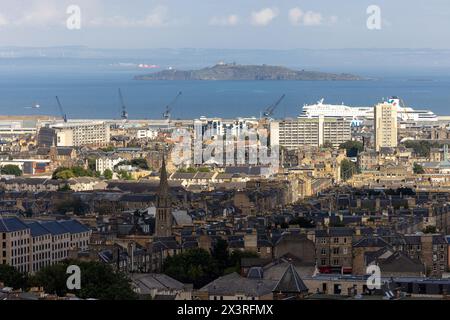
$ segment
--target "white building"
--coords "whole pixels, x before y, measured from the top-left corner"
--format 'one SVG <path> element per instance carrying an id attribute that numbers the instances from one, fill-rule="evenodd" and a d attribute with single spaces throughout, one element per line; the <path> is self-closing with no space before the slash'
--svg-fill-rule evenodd
<path id="1" fill-rule="evenodd" d="M 386 147 L 397 147 L 398 140 L 397 139 L 397 107 L 392 103 L 386 102 L 377 104 L 374 108 L 374 121 L 375 141 L 376 151 L 380 151 L 381 148 Z"/>
<path id="2" fill-rule="evenodd" d="M 157 130 L 147 129 L 141 129 L 136 131 L 136 136 L 138 139 L 142 139 L 146 138 L 153 139 L 157 138 L 158 134 L 158 132 Z"/>
<path id="3" fill-rule="evenodd" d="M 351 125 L 352 119 L 342 118 L 326 118 L 321 116 L 317 118 L 308 118 L 286 119 L 279 121 L 272 121 L 270 124 L 270 143 L 272 147 L 278 145 L 290 149 L 294 149 L 306 146 L 311 146 L 320 147 L 326 143 L 330 143 L 336 147 L 345 142 L 351 139 Z"/>
<path id="4" fill-rule="evenodd" d="M 124 159 L 120 157 L 116 156 L 111 156 L 113 157 L 103 157 L 96 159 L 96 171 L 97 171 L 103 174 L 105 170 L 110 169 L 108 170 L 114 171 L 114 167 L 121 162 L 125 160 Z"/>
<path id="5" fill-rule="evenodd" d="M 110 125 L 102 121 L 95 121 L 91 122 L 69 123 L 59 124 L 52 126 L 56 132 L 57 146 L 84 146 L 88 145 L 93 146 L 100 146 L 108 144 L 110 141 Z"/>

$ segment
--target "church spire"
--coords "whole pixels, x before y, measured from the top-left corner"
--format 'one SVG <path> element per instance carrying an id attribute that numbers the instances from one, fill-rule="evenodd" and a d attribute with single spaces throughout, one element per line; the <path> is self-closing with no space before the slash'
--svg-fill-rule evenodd
<path id="1" fill-rule="evenodd" d="M 159 190 L 158 190 L 160 198 L 161 197 L 167 197 L 169 192 L 168 182 L 166 166 L 165 161 L 165 157 L 163 154 L 162 164 L 160 172 L 160 179 Z"/>
<path id="2" fill-rule="evenodd" d="M 159 189 L 157 194 L 156 209 L 156 218 L 155 233 L 156 237 L 168 237 L 172 235 L 173 216 L 172 215 L 172 205 L 169 190 L 168 180 L 165 159 L 164 155 L 162 161 L 162 166 L 160 172 L 160 180 Z"/>

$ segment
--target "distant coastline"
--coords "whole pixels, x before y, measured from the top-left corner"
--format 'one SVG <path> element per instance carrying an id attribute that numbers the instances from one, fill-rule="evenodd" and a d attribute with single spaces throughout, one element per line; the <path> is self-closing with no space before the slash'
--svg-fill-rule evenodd
<path id="1" fill-rule="evenodd" d="M 255 81 L 259 81 L 268 80 L 275 81 L 279 80 L 284 81 L 355 81 L 366 80 L 363 78 L 352 74 L 344 73 L 339 73 L 341 74 L 299 70 L 295 70 L 280 66 L 260 65 L 240 65 L 234 63 L 230 64 L 221 63 L 214 66 L 196 70 L 187 70 L 187 71 L 172 69 L 164 70 L 159 72 L 136 76 L 135 77 L 136 80 L 163 80 L 170 81 L 191 80 L 214 81 L 238 81 L 242 80 Z"/>

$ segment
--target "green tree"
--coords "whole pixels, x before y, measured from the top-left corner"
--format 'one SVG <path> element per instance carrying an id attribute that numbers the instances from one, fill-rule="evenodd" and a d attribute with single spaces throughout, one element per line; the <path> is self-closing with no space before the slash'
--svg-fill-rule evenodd
<path id="1" fill-rule="evenodd" d="M 424 140 L 419 140 L 421 141 L 415 140 L 409 140 L 404 142 L 405 147 L 413 149 L 415 154 L 422 157 L 427 157 L 430 155 L 430 151 L 432 147 L 440 147 L 439 143 L 436 142 L 432 142 Z"/>
<path id="2" fill-rule="evenodd" d="M 61 180 L 67 180 L 75 177 L 74 172 L 68 169 L 67 170 L 63 170 L 55 173 L 54 175 L 54 179 Z"/>
<path id="3" fill-rule="evenodd" d="M 341 161 L 341 179 L 345 181 L 346 181 L 352 177 L 353 175 L 358 173 L 359 171 L 357 164 L 347 159 L 345 159 Z"/>
<path id="4" fill-rule="evenodd" d="M 72 212 L 77 215 L 83 215 L 89 212 L 90 207 L 89 206 L 86 202 L 77 197 L 76 197 L 66 200 L 60 200 L 56 202 L 54 206 L 56 211 L 60 213 L 64 213 L 65 214 L 69 212 Z"/>
<path id="5" fill-rule="evenodd" d="M 138 158 L 136 159 L 132 159 L 130 162 L 131 165 L 139 168 L 143 170 L 149 170 L 150 168 L 146 160 L 142 158 Z"/>
<path id="6" fill-rule="evenodd" d="M 0 282 L 4 283 L 5 286 L 11 287 L 15 289 L 25 289 L 27 285 L 27 278 L 25 274 L 20 272 L 13 267 L 5 264 L 0 264 Z"/>
<path id="7" fill-rule="evenodd" d="M 69 184 L 65 184 L 64 186 L 59 188 L 58 191 L 66 192 L 68 191 L 72 191 L 72 190 Z"/>
<path id="8" fill-rule="evenodd" d="M 289 222 L 289 225 L 297 225 L 301 228 L 313 228 L 315 227 L 314 223 L 310 220 L 303 217 L 296 217 Z"/>
<path id="9" fill-rule="evenodd" d="M 120 170 L 118 173 L 120 179 L 125 180 L 132 180 L 132 178 L 131 174 L 124 170 Z"/>
<path id="10" fill-rule="evenodd" d="M 320 147 L 330 149 L 334 149 L 334 147 L 332 143 L 332 142 L 329 141 L 325 141 L 323 145 Z"/>
<path id="11" fill-rule="evenodd" d="M 114 271 L 111 266 L 99 262 L 69 261 L 69 260 L 58 264 L 43 268 L 30 280 L 30 284 L 37 286 L 43 286 L 46 292 L 51 293 L 55 293 L 60 296 L 64 296 L 68 293 L 74 293 L 79 297 L 84 299 L 91 298 L 103 300 L 128 300 L 138 298 L 131 287 L 130 280 L 124 274 Z M 66 285 L 67 277 L 66 270 L 69 265 L 76 265 L 80 267 L 81 271 L 81 290 L 77 291 L 69 291 Z"/>
<path id="12" fill-rule="evenodd" d="M 106 178 L 104 179 L 111 180 L 113 177 L 113 173 L 110 169 L 106 169 L 103 174 L 103 176 Z"/>
<path id="13" fill-rule="evenodd" d="M 425 171 L 422 165 L 418 164 L 419 163 L 414 163 L 413 166 L 413 172 L 416 174 L 424 174 L 425 172 Z"/>
<path id="14" fill-rule="evenodd" d="M 221 274 L 217 263 L 208 252 L 203 249 L 197 248 L 188 250 L 180 254 L 168 257 L 167 258 L 164 263 L 163 269 L 165 274 L 178 280 L 184 283 L 193 283 L 195 288 L 199 288 L 205 285 L 220 276 Z"/>
<path id="15" fill-rule="evenodd" d="M 364 144 L 358 141 L 349 140 L 344 143 L 340 144 L 339 149 L 345 149 L 348 157 L 356 157 L 360 152 L 364 151 Z"/>
<path id="16" fill-rule="evenodd" d="M 22 170 L 16 165 L 6 165 L 0 168 L 0 173 L 5 175 L 9 175 L 20 176 L 23 174 Z"/>
<path id="17" fill-rule="evenodd" d="M 226 272 L 227 273 L 234 272 L 238 272 L 239 274 L 241 267 L 241 260 L 244 258 L 258 258 L 259 256 L 256 252 L 248 251 L 234 251 L 230 254 L 230 258 L 229 267 Z"/>
<path id="18" fill-rule="evenodd" d="M 88 168 L 93 171 L 97 170 L 96 169 L 96 158 L 91 157 L 87 159 L 88 161 Z"/>
<path id="19" fill-rule="evenodd" d="M 52 179 L 57 179 L 64 180 L 76 177 L 82 177 L 86 176 L 93 177 L 99 176 L 97 172 L 90 169 L 86 169 L 83 167 L 79 166 L 75 166 L 70 168 L 64 167 L 60 167 L 58 168 L 53 172 Z"/>
<path id="20" fill-rule="evenodd" d="M 437 233 L 437 230 L 435 226 L 432 226 L 430 225 L 428 226 L 422 230 L 423 233 L 428 234 L 432 234 Z"/>
<path id="21" fill-rule="evenodd" d="M 216 261 L 219 268 L 220 273 L 224 273 L 222 272 L 229 266 L 230 260 L 229 262 L 228 244 L 226 240 L 220 239 L 219 239 L 214 246 L 213 250 L 212 251 L 212 256 Z"/>

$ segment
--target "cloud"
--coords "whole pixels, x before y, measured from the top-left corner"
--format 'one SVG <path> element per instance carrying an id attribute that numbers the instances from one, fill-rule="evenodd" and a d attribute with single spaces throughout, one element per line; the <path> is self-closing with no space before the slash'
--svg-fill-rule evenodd
<path id="1" fill-rule="evenodd" d="M 91 26 L 112 27 L 147 27 L 151 28 L 156 27 L 162 27 L 168 25 L 169 21 L 168 8 L 164 6 L 158 6 L 153 9 L 142 19 L 130 19 L 119 15 L 113 16 L 106 18 L 100 17 L 92 19 L 89 23 Z"/>
<path id="2" fill-rule="evenodd" d="M 321 25 L 322 23 L 323 18 L 321 13 L 319 13 L 311 11 L 307 11 L 304 16 L 303 18 L 303 22 L 305 26 L 312 26 Z"/>
<path id="3" fill-rule="evenodd" d="M 302 10 L 296 7 L 289 10 L 289 12 L 288 17 L 289 15 L 289 21 L 290 21 L 292 25 L 300 25 L 301 23 L 302 18 L 304 14 L 303 14 Z"/>
<path id="4" fill-rule="evenodd" d="M 295 26 L 303 25 L 306 26 L 317 26 L 322 24 L 324 19 L 321 13 L 312 11 L 303 12 L 300 8 L 296 7 L 291 9 L 290 8 L 288 16 L 290 23 Z"/>
<path id="5" fill-rule="evenodd" d="M 261 10 L 256 12 L 252 12 L 251 17 L 251 22 L 253 25 L 260 26 L 265 26 L 269 24 L 274 19 L 278 16 L 278 9 L 274 8 L 265 8 Z"/>
<path id="6" fill-rule="evenodd" d="M 332 16 L 331 16 L 329 20 L 330 24 L 334 24 L 338 22 L 338 17 L 334 15 Z"/>
<path id="7" fill-rule="evenodd" d="M 0 27 L 6 26 L 10 23 L 9 22 L 8 18 L 4 16 L 4 15 L 0 13 Z"/>
<path id="8" fill-rule="evenodd" d="M 21 16 L 14 20 L 13 24 L 17 26 L 23 26 L 42 27 L 56 25 L 65 23 L 65 10 L 61 10 L 61 8 L 56 6 L 53 2 L 49 1 L 42 1 L 44 2 L 34 4 L 27 10 Z"/>
<path id="9" fill-rule="evenodd" d="M 137 22 L 138 25 L 148 27 L 159 27 L 164 26 L 168 24 L 168 8 L 164 6 L 156 6 L 145 18 L 145 19 L 138 21 Z"/>
<path id="10" fill-rule="evenodd" d="M 237 25 L 239 21 L 239 17 L 237 15 L 233 14 L 231 14 L 231 15 L 223 17 L 219 17 L 215 16 L 210 19 L 209 24 L 213 26 L 233 26 Z"/>

